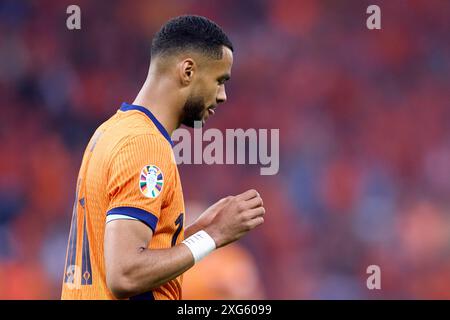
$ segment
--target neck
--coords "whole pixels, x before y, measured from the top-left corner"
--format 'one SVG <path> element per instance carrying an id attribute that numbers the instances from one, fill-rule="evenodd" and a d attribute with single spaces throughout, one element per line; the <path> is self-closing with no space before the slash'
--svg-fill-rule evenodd
<path id="1" fill-rule="evenodd" d="M 176 92 L 174 87 L 167 78 L 161 77 L 158 78 L 150 74 L 147 78 L 139 93 L 133 102 L 134 105 L 139 105 L 149 110 L 158 120 L 164 127 L 171 136 L 173 131 L 180 126 L 180 113 L 183 102 L 181 101 L 180 97 L 175 97 L 177 96 L 169 93 Z"/>

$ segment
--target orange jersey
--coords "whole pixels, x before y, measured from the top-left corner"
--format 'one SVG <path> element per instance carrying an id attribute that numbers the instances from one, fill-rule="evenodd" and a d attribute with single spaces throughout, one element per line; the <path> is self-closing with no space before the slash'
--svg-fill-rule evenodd
<path id="1" fill-rule="evenodd" d="M 104 258 L 104 243 L 105 223 L 118 219 L 128 219 L 139 220 L 153 230 L 153 236 L 148 248 L 155 249 L 169 248 L 184 240 L 184 204 L 181 183 L 172 148 L 172 142 L 168 133 L 148 109 L 138 106 L 124 103 L 118 112 L 99 127 L 91 139 L 85 151 L 79 173 L 68 244 L 62 290 L 62 299 L 115 299 L 106 284 L 106 276 Z M 181 276 L 150 292 L 139 295 L 129 299 L 181 299 Z"/>

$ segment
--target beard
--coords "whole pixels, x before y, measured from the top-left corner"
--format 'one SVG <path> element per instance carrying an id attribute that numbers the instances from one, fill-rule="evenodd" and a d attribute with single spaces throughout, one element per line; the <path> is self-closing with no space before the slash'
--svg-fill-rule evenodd
<path id="1" fill-rule="evenodd" d="M 183 106 L 181 118 L 181 124 L 189 127 L 194 128 L 195 123 L 196 121 L 200 122 L 201 126 L 203 126 L 204 113 L 207 108 L 205 107 L 204 98 L 200 97 L 195 97 L 191 95 L 186 101 L 184 106 Z"/>

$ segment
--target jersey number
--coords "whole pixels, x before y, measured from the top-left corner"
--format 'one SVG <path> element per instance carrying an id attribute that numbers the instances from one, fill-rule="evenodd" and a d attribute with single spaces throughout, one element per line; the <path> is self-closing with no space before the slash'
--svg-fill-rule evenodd
<path id="1" fill-rule="evenodd" d="M 85 199 L 83 198 L 78 201 L 78 191 L 77 193 L 74 205 L 71 226 L 66 263 L 64 282 L 73 288 L 79 288 L 79 285 L 92 285 L 92 273 L 89 241 L 86 226 L 86 220 Z M 83 232 L 82 245 L 82 255 L 81 268 L 76 264 L 77 246 L 78 204 L 81 204 L 84 210 Z"/>
<path id="2" fill-rule="evenodd" d="M 184 219 L 184 215 L 182 212 L 175 221 L 175 225 L 178 226 L 177 229 L 172 238 L 172 242 L 171 243 L 172 247 L 175 246 L 177 239 L 183 227 Z"/>

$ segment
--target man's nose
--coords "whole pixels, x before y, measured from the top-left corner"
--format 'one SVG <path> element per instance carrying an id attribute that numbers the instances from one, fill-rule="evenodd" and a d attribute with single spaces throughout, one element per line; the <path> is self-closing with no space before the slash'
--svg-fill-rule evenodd
<path id="1" fill-rule="evenodd" d="M 220 85 L 219 91 L 217 97 L 217 103 L 222 103 L 226 102 L 227 98 L 224 85 L 222 85 L 221 87 Z"/>

